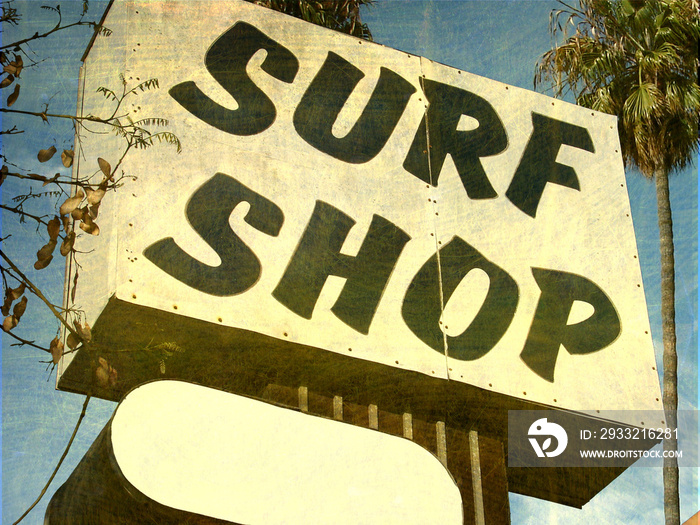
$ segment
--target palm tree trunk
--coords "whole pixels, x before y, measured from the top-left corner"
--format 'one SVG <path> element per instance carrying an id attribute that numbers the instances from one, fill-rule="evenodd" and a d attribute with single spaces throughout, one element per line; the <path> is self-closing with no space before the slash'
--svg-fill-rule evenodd
<path id="1" fill-rule="evenodd" d="M 678 462 L 675 456 L 677 448 L 677 436 L 676 438 L 678 397 L 677 390 L 677 363 L 675 317 L 675 265 L 668 171 L 661 169 L 654 174 L 656 186 L 661 262 L 661 306 L 663 349 L 663 403 L 667 428 L 672 430 L 670 438 L 664 440 L 663 448 L 664 452 L 674 454 L 671 458 L 665 457 L 663 463 L 664 509 L 666 525 L 680 525 Z"/>

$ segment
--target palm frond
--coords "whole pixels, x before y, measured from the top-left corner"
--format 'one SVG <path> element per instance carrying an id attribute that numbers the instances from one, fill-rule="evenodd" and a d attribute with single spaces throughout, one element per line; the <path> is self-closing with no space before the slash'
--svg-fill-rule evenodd
<path id="1" fill-rule="evenodd" d="M 659 170 L 671 171 L 675 166 L 684 164 L 698 148 L 698 115 L 700 108 L 700 89 L 697 78 L 698 62 L 697 46 L 700 35 L 700 16 L 690 0 L 573 0 L 569 3 L 559 0 L 563 8 L 552 12 L 549 20 L 554 46 L 542 56 L 536 67 L 534 81 L 535 87 L 548 87 L 556 97 L 572 93 L 578 104 L 618 116 L 620 140 L 625 164 L 638 166 L 649 177 Z"/>
<path id="2" fill-rule="evenodd" d="M 627 123 L 631 124 L 642 119 L 648 119 L 655 110 L 658 110 L 663 103 L 663 97 L 661 92 L 654 84 L 648 83 L 642 83 L 630 92 L 623 106 L 623 120 Z"/>

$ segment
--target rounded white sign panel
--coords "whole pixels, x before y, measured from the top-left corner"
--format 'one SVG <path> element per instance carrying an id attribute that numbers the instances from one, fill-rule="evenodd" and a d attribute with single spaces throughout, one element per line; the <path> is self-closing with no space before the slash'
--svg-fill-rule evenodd
<path id="1" fill-rule="evenodd" d="M 111 434 L 114 456 L 125 479 L 144 495 L 166 506 L 219 519 L 248 524 L 394 524 L 463 524 L 461 495 L 453 479 L 438 459 L 420 446 L 406 439 L 328 419 L 309 415 L 217 390 L 179 381 L 156 381 L 136 388 L 119 404 L 112 421 Z"/>

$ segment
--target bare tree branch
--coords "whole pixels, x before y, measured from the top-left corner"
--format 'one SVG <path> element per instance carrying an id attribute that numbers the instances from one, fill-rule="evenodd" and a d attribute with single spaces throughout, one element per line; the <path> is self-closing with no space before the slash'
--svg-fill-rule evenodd
<path id="1" fill-rule="evenodd" d="M 85 398 L 79 418 L 67 445 L 59 461 L 47 482 L 36 500 L 12 525 L 16 525 L 22 521 L 41 500 L 46 493 L 48 488 L 58 472 L 69 451 L 85 416 L 87 407 L 91 397 L 89 395 Z"/>
<path id="2" fill-rule="evenodd" d="M 69 332 L 79 339 L 81 339 L 79 335 L 74 328 L 69 325 L 64 316 L 60 314 L 56 308 L 44 295 L 21 271 L 4 252 L 0 249 L 0 255 L 8 264 L 12 269 L 30 289 L 37 297 L 42 300 L 53 314 Z"/>
<path id="3" fill-rule="evenodd" d="M 59 31 L 78 26 L 90 26 L 96 29 L 99 28 L 98 24 L 81 20 L 67 25 L 61 26 L 61 22 L 59 18 L 59 23 L 52 29 L 42 34 L 36 33 L 30 37 L 0 46 L 0 50 L 11 49 L 26 43 L 39 39 L 45 38 Z"/>
<path id="4" fill-rule="evenodd" d="M 0 209 L 1 209 L 27 217 L 32 219 L 40 224 L 47 225 L 47 222 L 43 221 L 43 217 L 36 216 L 25 211 L 19 208 L 19 206 L 14 208 L 4 205 L 0 205 Z"/>
<path id="5" fill-rule="evenodd" d="M 50 349 L 37 345 L 34 341 L 30 341 L 23 338 L 17 335 L 11 331 L 5 332 L 5 333 L 20 342 L 18 344 L 14 344 L 11 346 L 26 346 L 24 345 L 30 346 L 48 353 L 51 353 Z"/>
<path id="6" fill-rule="evenodd" d="M 0 131 L 0 135 L 6 134 L 9 135 L 14 135 L 24 133 L 24 130 L 18 130 L 16 126 L 13 126 L 12 128 L 8 130 L 4 130 Z"/>

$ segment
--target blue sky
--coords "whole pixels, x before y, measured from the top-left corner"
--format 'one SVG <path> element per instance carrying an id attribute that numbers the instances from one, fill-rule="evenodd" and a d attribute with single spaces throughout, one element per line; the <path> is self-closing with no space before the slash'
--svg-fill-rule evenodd
<path id="1" fill-rule="evenodd" d="M 442 0 L 381 0 L 364 14 L 377 42 L 512 85 L 531 89 L 536 59 L 551 45 L 547 29 L 550 11 L 558 4 L 548 0 Z M 2 378 L 2 523 L 12 523 L 35 498 L 49 476 L 72 431 L 82 404 L 81 396 L 55 391 L 42 355 L 30 349 L 12 347 L 12 340 L 3 335 Z M 680 409 L 698 409 L 697 347 L 697 287 L 698 181 L 696 165 L 673 177 L 671 187 L 676 249 L 677 322 L 680 380 Z M 657 468 L 631 468 L 580 510 L 513 494 L 510 499 L 513 524 L 604 523 L 644 524 L 662 522 L 661 470 Z M 17 109 L 38 110 L 48 102 L 52 111 L 72 113 L 75 107 L 79 61 L 89 36 L 89 30 L 81 28 L 52 40 L 31 44 L 38 57 L 50 57 L 22 74 L 22 91 Z M 655 348 L 661 350 L 658 234 L 654 185 L 632 170 L 626 174 Z M 23 135 L 3 138 L 3 152 L 26 169 L 46 171 L 36 162 L 36 152 L 53 144 L 60 150 L 72 146 L 71 126 L 57 121 L 47 125 L 32 119 L 4 120 L 3 129 L 15 123 L 28 131 Z M 41 505 L 31 513 L 24 523 L 42 523 L 45 506 L 52 494 L 68 476 L 111 415 L 115 404 L 94 399 L 68 458 Z M 1 248 L 31 266 L 35 252 L 43 243 L 30 224 L 18 225 L 13 217 L 2 215 L 2 236 L 13 235 Z M 41 308 L 30 308 L 21 323 L 22 335 L 45 344 L 55 336 L 57 325 Z M 15 1 L 30 22 L 19 29 L 3 28 L 3 41 L 13 38 L 9 34 L 31 34 L 53 21 L 50 11 L 40 9 L 41 1 Z M 682 507 L 680 516 L 684 521 L 698 510 L 697 468 L 684 468 L 681 472 Z M 35 273 L 38 283 L 60 303 L 62 266 L 55 263 L 43 273 Z M 3 186 L 3 203 L 26 186 L 8 180 Z M 62 3 L 65 20 L 80 9 L 81 2 L 73 0 Z M 107 2 L 90 1 L 91 18 L 98 19 Z"/>

